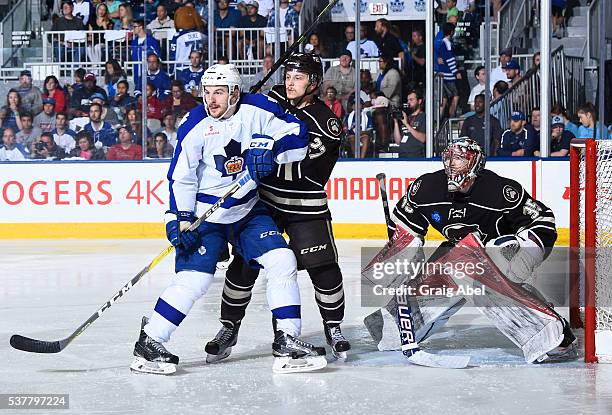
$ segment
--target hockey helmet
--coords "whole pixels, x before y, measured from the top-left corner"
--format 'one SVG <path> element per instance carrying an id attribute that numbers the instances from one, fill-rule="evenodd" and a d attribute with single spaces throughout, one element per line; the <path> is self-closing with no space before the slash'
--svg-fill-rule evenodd
<path id="1" fill-rule="evenodd" d="M 476 141 L 464 136 L 452 141 L 442 153 L 442 158 L 445 172 L 447 176 L 449 192 L 454 192 L 462 190 L 476 178 L 485 167 L 486 157 L 481 147 Z"/>
<path id="2" fill-rule="evenodd" d="M 227 86 L 229 94 L 228 101 L 228 110 L 219 118 L 223 118 L 231 109 L 237 105 L 237 100 L 233 105 L 231 102 L 232 94 L 237 88 L 240 93 L 242 90 L 242 83 L 241 76 L 235 65 L 231 64 L 216 64 L 209 67 L 204 73 L 201 79 L 201 92 L 206 110 L 208 113 L 208 108 L 206 102 L 204 89 L 208 86 Z"/>
<path id="3" fill-rule="evenodd" d="M 284 64 L 285 70 L 284 68 L 285 73 L 293 71 L 304 73 L 309 75 L 309 83 L 316 86 L 323 79 L 323 68 L 320 56 L 316 54 L 296 52 L 292 54 Z"/>

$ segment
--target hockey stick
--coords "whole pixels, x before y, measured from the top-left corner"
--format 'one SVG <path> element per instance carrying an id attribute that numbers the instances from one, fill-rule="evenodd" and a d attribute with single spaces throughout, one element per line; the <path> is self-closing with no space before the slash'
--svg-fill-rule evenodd
<path id="1" fill-rule="evenodd" d="M 267 81 L 299 47 L 301 43 L 303 43 L 314 30 L 323 16 L 334 7 L 339 0 L 331 0 L 328 4 L 317 16 L 309 28 L 305 30 L 302 34 L 280 57 L 273 65 L 265 76 L 256 84 L 250 89 L 250 93 L 255 93 L 260 90 Z"/>
<path id="2" fill-rule="evenodd" d="M 397 304 L 397 310 L 398 326 L 400 334 L 401 349 L 403 353 L 411 363 L 422 366 L 444 368 L 465 368 L 469 364 L 470 356 L 462 356 L 438 355 L 428 353 L 421 349 L 416 340 L 412 311 L 408 301 L 407 293 L 403 293 L 400 289 L 395 297 Z M 395 228 L 391 221 L 385 181 L 386 177 L 384 173 L 379 173 L 376 177 L 379 183 L 381 198 L 383 206 L 389 239 L 391 242 Z M 406 286 L 403 283 L 400 288 Z"/>
<path id="3" fill-rule="evenodd" d="M 130 280 L 68 337 L 57 341 L 50 341 L 38 340 L 19 335 L 13 335 L 10 339 L 10 344 L 13 348 L 27 352 L 40 353 L 59 353 L 78 336 L 82 333 L 107 310 L 120 298 L 134 286 L 139 280 L 159 263 L 170 253 L 174 250 L 174 246 L 170 245 L 162 251 L 147 265 L 135 276 Z M 189 230 L 195 230 L 204 221 L 208 218 L 231 196 L 247 183 L 251 178 L 248 172 L 233 186 L 199 218 L 189 227 Z"/>

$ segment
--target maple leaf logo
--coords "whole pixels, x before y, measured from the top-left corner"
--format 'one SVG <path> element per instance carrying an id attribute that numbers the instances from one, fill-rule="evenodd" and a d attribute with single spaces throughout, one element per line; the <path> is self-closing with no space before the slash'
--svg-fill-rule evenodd
<path id="1" fill-rule="evenodd" d="M 245 164 L 245 156 L 246 150 L 241 153 L 241 144 L 233 139 L 232 138 L 224 148 L 225 155 L 213 155 L 214 158 L 216 169 L 222 173 L 222 177 L 227 177 L 231 176 L 233 181 L 236 177 L 236 176 L 244 170 Z"/>

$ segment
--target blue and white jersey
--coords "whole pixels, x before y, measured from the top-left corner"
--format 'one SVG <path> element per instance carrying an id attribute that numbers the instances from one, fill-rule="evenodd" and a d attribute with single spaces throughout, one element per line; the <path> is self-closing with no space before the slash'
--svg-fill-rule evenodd
<path id="1" fill-rule="evenodd" d="M 259 144 L 273 142 L 272 149 L 275 161 L 280 164 L 300 161 L 306 156 L 308 145 L 308 138 L 305 124 L 292 115 L 284 112 L 279 104 L 271 98 L 260 94 L 242 94 L 236 114 L 228 119 L 218 120 L 208 116 L 202 104 L 190 111 L 180 124 L 177 135 L 178 140 L 168 174 L 170 185 L 170 210 L 195 212 L 197 216 L 201 215 L 226 193 L 246 169 L 246 155 L 251 147 Z M 210 217 L 209 221 L 217 223 L 234 223 L 247 215 L 259 199 L 255 183 L 250 181 L 231 197 Z"/>
<path id="2" fill-rule="evenodd" d="M 202 68 L 195 72 L 192 71 L 191 67 L 189 67 L 181 71 L 177 72 L 176 79 L 181 81 L 184 85 L 186 91 L 190 93 L 193 89 L 198 90 L 200 86 L 201 79 L 205 70 Z"/>
<path id="3" fill-rule="evenodd" d="M 204 34 L 194 29 L 190 30 L 186 30 L 178 32 L 171 41 L 170 46 L 170 61 L 175 61 L 177 62 L 174 68 L 175 73 L 182 70 L 190 67 L 190 63 L 189 56 L 192 51 L 202 51 L 204 46 L 205 36 Z"/>

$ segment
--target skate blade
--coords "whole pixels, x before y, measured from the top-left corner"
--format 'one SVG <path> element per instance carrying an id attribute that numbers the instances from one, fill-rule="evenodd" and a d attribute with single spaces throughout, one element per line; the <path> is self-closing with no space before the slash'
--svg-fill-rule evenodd
<path id="1" fill-rule="evenodd" d="M 206 361 L 208 363 L 215 363 L 220 361 L 228 357 L 231 353 L 232 348 L 228 347 L 225 351 L 217 355 L 209 354 L 207 354 Z"/>
<path id="2" fill-rule="evenodd" d="M 346 351 L 339 352 L 332 349 L 332 354 L 333 356 L 336 360 L 337 361 L 342 363 L 347 361 L 348 357 L 348 355 Z"/>
<path id="3" fill-rule="evenodd" d="M 131 371 L 141 373 L 153 374 L 166 375 L 170 375 L 176 372 L 176 365 L 171 363 L 150 362 L 145 359 L 141 357 L 135 357 L 130 367 Z"/>
<path id="4" fill-rule="evenodd" d="M 318 370 L 326 367 L 327 363 L 325 356 L 312 356 L 308 357 L 305 357 L 294 359 L 290 357 L 274 357 L 273 372 L 277 374 L 297 373 Z"/>

